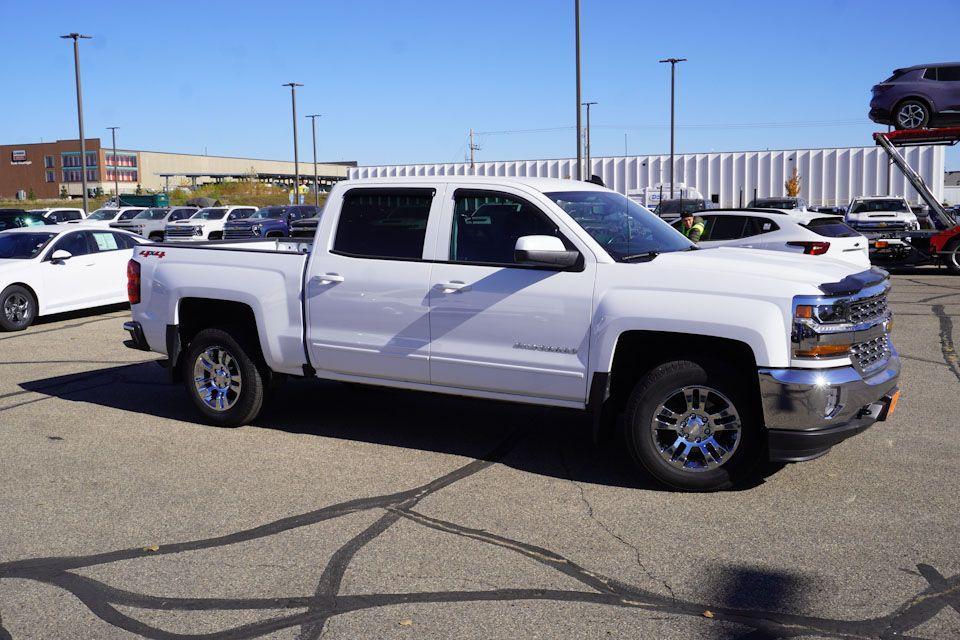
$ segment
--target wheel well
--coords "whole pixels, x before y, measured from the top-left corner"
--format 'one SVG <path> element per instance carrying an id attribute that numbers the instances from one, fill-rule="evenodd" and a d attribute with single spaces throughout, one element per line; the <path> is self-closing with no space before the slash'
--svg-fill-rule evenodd
<path id="1" fill-rule="evenodd" d="M 148 239 L 151 240 L 158 238 L 162 241 L 164 237 L 164 233 L 162 232 L 153 232 L 149 234 Z"/>
<path id="2" fill-rule="evenodd" d="M 28 291 L 32 295 L 33 299 L 37 306 L 37 314 L 39 314 L 39 299 L 36 292 L 32 287 L 25 283 L 21 282 L 13 282 L 6 286 L 18 286 L 22 287 Z M 7 287 L 2 288 L 6 289 Z"/>
<path id="3" fill-rule="evenodd" d="M 915 101 L 920 102 L 926 106 L 929 112 L 928 116 L 933 117 L 933 106 L 929 100 L 920 96 L 907 96 L 897 102 L 893 110 L 893 114 L 896 115 L 896 113 L 904 102 L 911 101 Z"/>
<path id="4" fill-rule="evenodd" d="M 610 376 L 610 398 L 616 407 L 622 406 L 640 377 L 658 365 L 668 361 L 683 359 L 701 360 L 707 358 L 729 364 L 733 370 L 752 373 L 746 377 L 747 383 L 756 388 L 758 398 L 759 390 L 756 372 L 756 360 L 751 348 L 745 343 L 730 339 L 681 333 L 649 331 L 631 331 L 623 333 L 618 339 Z"/>
<path id="5" fill-rule="evenodd" d="M 185 298 L 180 301 L 179 310 L 179 334 L 181 344 L 184 350 L 196 335 L 204 329 L 217 326 L 228 326 L 239 329 L 248 337 L 256 338 L 258 334 L 254 312 L 249 305 L 239 302 L 200 298 Z"/>

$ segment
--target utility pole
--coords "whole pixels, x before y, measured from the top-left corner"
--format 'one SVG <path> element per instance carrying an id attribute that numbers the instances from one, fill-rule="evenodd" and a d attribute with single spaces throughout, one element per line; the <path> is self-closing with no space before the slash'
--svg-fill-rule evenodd
<path id="1" fill-rule="evenodd" d="M 581 46 L 580 13 L 580 0 L 575 0 L 575 45 L 576 67 L 576 107 L 577 111 L 576 120 L 577 154 L 576 180 L 583 180 L 582 169 L 582 143 L 581 104 Z"/>
<path id="2" fill-rule="evenodd" d="M 315 206 L 319 207 L 318 173 L 317 166 L 316 135 L 315 123 L 317 118 L 322 116 L 322 114 L 313 114 L 305 116 L 311 119 L 313 146 L 314 181 L 315 202 Z"/>
<path id="3" fill-rule="evenodd" d="M 293 141 L 295 168 L 294 193 L 294 204 L 299 204 L 299 168 L 298 155 L 297 132 L 296 102 L 295 93 L 296 87 L 304 85 L 294 82 L 290 82 L 281 86 L 289 86 L 291 90 L 292 111 L 293 131 Z"/>
<path id="4" fill-rule="evenodd" d="M 585 145 L 586 166 L 587 180 L 592 179 L 591 137 L 591 121 L 590 116 L 591 106 L 599 103 L 595 102 L 585 102 L 581 104 L 586 107 L 586 122 Z"/>
<path id="5" fill-rule="evenodd" d="M 481 150 L 480 146 L 474 143 L 474 132 L 471 127 L 469 134 L 469 152 L 470 172 L 472 176 L 475 172 L 475 151 Z"/>
<path id="6" fill-rule="evenodd" d="M 74 52 L 75 66 L 75 75 L 78 121 L 80 142 L 81 158 L 81 179 L 83 192 L 82 197 L 84 211 L 88 212 L 88 198 L 86 172 L 86 151 L 83 122 L 81 81 L 79 51 L 78 43 L 79 39 L 91 39 L 91 36 L 75 33 L 71 33 L 66 35 L 60 36 L 63 39 L 72 39 Z"/>
<path id="7" fill-rule="evenodd" d="M 670 198 L 674 198 L 674 162 L 675 140 L 675 72 L 676 64 L 688 60 L 679 58 L 669 58 L 658 61 L 661 63 L 671 63 L 671 80 L 670 103 Z"/>
<path id="8" fill-rule="evenodd" d="M 112 164 L 114 176 L 115 188 L 116 206 L 120 207 L 120 200 L 118 182 L 118 166 L 116 142 L 116 130 L 120 127 L 114 126 L 106 128 L 112 132 L 112 140 L 113 160 Z"/>

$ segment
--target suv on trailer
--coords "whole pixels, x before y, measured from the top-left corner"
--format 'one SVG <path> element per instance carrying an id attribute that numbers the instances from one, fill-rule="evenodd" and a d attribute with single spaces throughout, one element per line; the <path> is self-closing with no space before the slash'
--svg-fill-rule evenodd
<path id="1" fill-rule="evenodd" d="M 873 87 L 869 115 L 870 119 L 881 124 L 892 125 L 897 129 L 916 129 L 960 123 L 960 62 L 911 66 L 895 70 L 891 76 Z"/>
<path id="2" fill-rule="evenodd" d="M 858 231 L 865 232 L 906 231 L 919 230 L 920 226 L 917 216 L 912 211 L 905 199 L 901 197 L 880 196 L 858 197 L 851 202 L 844 220 L 849 226 Z"/>

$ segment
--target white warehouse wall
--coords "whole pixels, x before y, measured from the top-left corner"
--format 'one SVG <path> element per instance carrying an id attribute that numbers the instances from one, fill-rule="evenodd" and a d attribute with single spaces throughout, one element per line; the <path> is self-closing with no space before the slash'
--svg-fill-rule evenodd
<path id="1" fill-rule="evenodd" d="M 721 206 L 740 206 L 741 191 L 744 205 L 753 198 L 755 188 L 757 197 L 785 195 L 784 183 L 796 165 L 801 178 L 801 194 L 812 204 L 845 205 L 858 195 L 887 195 L 888 156 L 878 146 L 845 148 L 676 154 L 675 159 L 675 181 L 693 186 L 707 198 L 718 194 Z M 669 155 L 592 157 L 590 174 L 599 175 L 607 186 L 622 193 L 669 182 Z M 474 175 L 569 178 L 575 174 L 576 159 L 476 162 Z M 451 175 L 470 175 L 469 163 L 426 164 L 363 166 L 349 169 L 349 178 Z M 945 155 L 941 145 L 900 148 L 909 164 L 918 171 L 939 201 L 943 199 Z M 889 193 L 905 195 L 912 203 L 920 203 L 919 196 L 896 167 L 891 167 Z"/>

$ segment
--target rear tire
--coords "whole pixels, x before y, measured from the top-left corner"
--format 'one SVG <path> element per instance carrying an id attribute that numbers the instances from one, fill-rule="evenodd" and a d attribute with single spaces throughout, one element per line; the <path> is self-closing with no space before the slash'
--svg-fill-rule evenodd
<path id="1" fill-rule="evenodd" d="M 29 327 L 37 316 L 38 304 L 32 293 L 24 287 L 19 285 L 10 285 L 0 292 L 0 328 L 6 331 L 22 331 Z"/>
<path id="2" fill-rule="evenodd" d="M 256 419 L 263 405 L 265 393 L 266 366 L 260 361 L 259 349 L 250 346 L 250 340 L 239 340 L 226 330 L 216 328 L 204 329 L 191 341 L 182 364 L 183 381 L 188 394 L 195 405 L 207 421 L 218 426 L 233 427 L 245 425 Z"/>
<path id="3" fill-rule="evenodd" d="M 954 275 L 960 275 L 960 235 L 949 243 L 948 243 L 942 254 L 944 262 L 949 272 Z"/>
<path id="4" fill-rule="evenodd" d="M 929 106 L 925 103 L 919 100 L 913 99 L 908 99 L 898 104 L 894 111 L 894 127 L 899 130 L 928 128 L 931 116 L 931 112 Z"/>
<path id="5" fill-rule="evenodd" d="M 729 367 L 703 361 L 679 360 L 659 365 L 642 377 L 632 391 L 623 417 L 624 439 L 633 460 L 657 481 L 673 489 L 702 492 L 729 489 L 751 475 L 763 453 L 760 421 L 749 389 L 732 375 Z"/>

